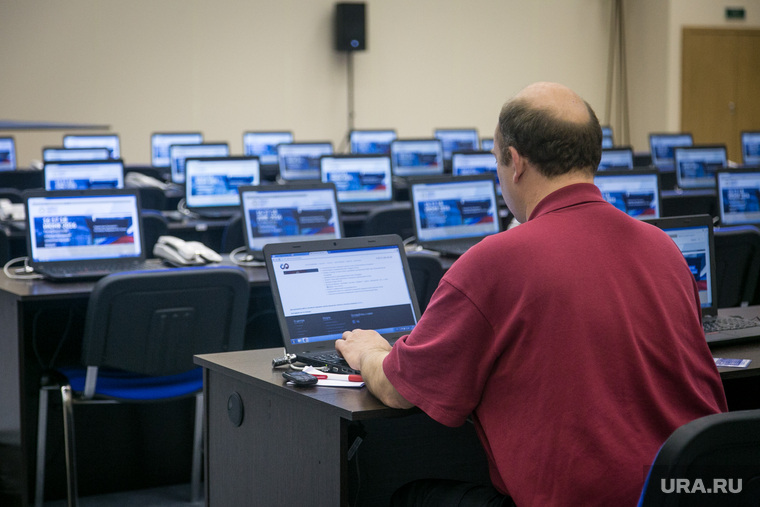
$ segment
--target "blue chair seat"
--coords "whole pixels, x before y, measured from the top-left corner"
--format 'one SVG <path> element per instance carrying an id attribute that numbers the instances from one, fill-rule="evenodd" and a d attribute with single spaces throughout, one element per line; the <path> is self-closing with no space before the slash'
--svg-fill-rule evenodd
<path id="1" fill-rule="evenodd" d="M 155 377 L 136 374 L 119 370 L 100 368 L 98 374 L 98 380 L 95 394 L 100 396 L 122 400 L 144 401 L 157 400 L 164 400 L 192 395 L 202 389 L 202 368 L 197 368 L 179 374 Z M 59 371 L 66 376 L 73 391 L 82 393 L 85 384 L 86 368 L 61 368 Z"/>

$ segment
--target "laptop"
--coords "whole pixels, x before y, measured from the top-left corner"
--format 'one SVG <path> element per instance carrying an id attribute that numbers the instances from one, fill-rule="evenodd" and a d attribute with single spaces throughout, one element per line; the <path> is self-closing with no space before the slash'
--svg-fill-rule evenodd
<path id="1" fill-rule="evenodd" d="M 742 157 L 742 161 L 744 166 L 760 166 L 760 131 L 745 131 L 741 133 Z"/>
<path id="2" fill-rule="evenodd" d="M 229 155 L 229 148 L 227 142 L 208 142 L 210 143 L 188 144 L 174 144 L 169 146 L 170 170 L 170 175 L 172 183 L 185 184 L 185 160 L 189 158 L 225 157 Z"/>
<path id="3" fill-rule="evenodd" d="M 31 191 L 25 193 L 26 227 L 30 267 L 50 281 L 76 281 L 96 279 L 115 272 L 150 269 L 158 269 L 160 265 L 147 263 L 141 227 L 139 194 L 133 189 L 110 189 L 49 192 Z"/>
<path id="4" fill-rule="evenodd" d="M 334 344 L 343 332 L 358 328 L 376 330 L 392 344 L 400 337 L 410 332 L 418 322 L 420 314 L 410 271 L 400 237 L 394 235 L 357 237 L 320 241 L 267 244 L 264 252 L 272 293 L 286 352 L 295 355 L 297 361 L 339 373 L 361 373 L 352 369 L 335 351 Z"/>
<path id="5" fill-rule="evenodd" d="M 391 156 L 393 177 L 402 177 L 431 176 L 443 174 L 444 166 L 442 143 L 439 139 L 397 139 L 391 143 Z"/>
<path id="6" fill-rule="evenodd" d="M 320 158 L 324 155 L 331 155 L 333 152 L 333 147 L 331 142 L 308 142 L 306 143 L 296 143 L 278 144 L 277 149 L 279 168 L 279 176 L 284 181 L 307 180 L 320 180 Z"/>
<path id="7" fill-rule="evenodd" d="M 613 130 L 611 126 L 602 126 L 602 148 L 614 148 L 614 141 Z"/>
<path id="8" fill-rule="evenodd" d="M 698 145 L 700 146 L 680 147 L 674 148 L 674 158 L 677 186 L 682 189 L 716 189 L 716 174 L 718 170 L 727 167 L 727 154 L 725 145 Z"/>
<path id="9" fill-rule="evenodd" d="M 166 168 L 170 167 L 170 146 L 174 144 L 199 144 L 203 143 L 203 134 L 200 132 L 154 132 L 151 136 L 151 165 L 155 168 Z"/>
<path id="10" fill-rule="evenodd" d="M 501 196 L 501 189 L 499 182 L 497 168 L 497 161 L 495 155 L 490 151 L 469 151 L 465 152 L 454 152 L 452 155 L 452 176 L 467 176 L 479 174 L 488 174 L 492 175 L 495 181 L 497 194 Z"/>
<path id="11" fill-rule="evenodd" d="M 382 205 L 390 204 L 393 199 L 393 189 L 390 157 L 386 155 L 368 155 L 353 154 L 349 155 L 327 155 L 320 158 L 321 181 L 333 183 L 336 187 L 338 202 L 343 212 L 356 213 L 367 212 L 376 207 Z"/>
<path id="12" fill-rule="evenodd" d="M 81 134 L 72 134 L 63 136 L 63 148 L 84 148 L 103 147 L 109 149 L 110 158 L 115 159 L 120 159 L 120 140 L 118 134 L 93 134 L 89 135 Z"/>
<path id="13" fill-rule="evenodd" d="M 392 129 L 384 129 L 380 130 L 350 130 L 349 136 L 350 150 L 352 154 L 363 154 L 390 155 L 390 148 L 391 142 L 397 139 L 396 131 Z"/>
<path id="14" fill-rule="evenodd" d="M 672 238 L 683 254 L 697 282 L 702 312 L 703 326 L 707 342 L 711 344 L 730 342 L 760 337 L 760 321 L 730 317 L 718 317 L 716 269 L 712 218 L 708 215 L 692 215 L 688 216 L 661 218 L 647 221 L 664 230 Z"/>
<path id="15" fill-rule="evenodd" d="M 106 148 L 102 147 L 84 148 L 44 147 L 42 151 L 43 162 L 73 161 L 96 160 L 110 160 L 110 151 Z"/>
<path id="16" fill-rule="evenodd" d="M 674 148 L 682 146 L 693 146 L 693 136 L 689 133 L 649 133 L 650 153 L 653 165 L 661 171 L 672 171 L 674 168 Z"/>
<path id="17" fill-rule="evenodd" d="M 186 158 L 185 163 L 185 205 L 188 210 L 204 217 L 230 217 L 240 210 L 240 201 L 238 191 L 238 187 L 256 185 L 260 184 L 260 166 L 258 157 L 212 157 L 208 158 Z"/>
<path id="18" fill-rule="evenodd" d="M 629 147 L 617 147 L 613 148 L 607 148 L 602 150 L 600 162 L 598 167 L 598 171 L 616 170 L 623 169 L 633 169 L 634 163 L 633 150 Z"/>
<path id="19" fill-rule="evenodd" d="M 745 169 L 722 169 L 717 172 L 718 212 L 721 226 L 748 225 L 760 226 L 760 168 L 749 168 Z"/>
<path id="20" fill-rule="evenodd" d="M 240 205 L 248 253 L 254 260 L 263 260 L 263 249 L 266 244 L 273 243 L 341 238 L 343 234 L 335 187 L 333 183 L 309 182 L 278 185 L 279 184 L 239 187 Z"/>
<path id="21" fill-rule="evenodd" d="M 441 129 L 434 129 L 434 138 L 441 140 L 444 161 L 450 161 L 452 157 L 452 153 L 458 151 L 475 151 L 480 149 L 479 136 L 477 130 L 473 128 L 451 129 Z"/>
<path id="22" fill-rule="evenodd" d="M 49 190 L 76 190 L 124 188 L 124 168 L 122 160 L 108 159 L 107 160 L 75 161 L 68 161 L 46 162 L 43 167 L 44 179 L 44 189 Z"/>
<path id="23" fill-rule="evenodd" d="M 413 181 L 410 188 L 410 197 L 414 226 L 418 244 L 424 248 L 438 252 L 443 255 L 457 257 L 488 235 L 495 234 L 501 231 L 494 178 L 490 175 L 473 175 L 457 177 L 449 176 L 422 179 Z"/>
<path id="24" fill-rule="evenodd" d="M 637 219 L 646 219 L 657 218 L 661 217 L 660 202 L 660 176 L 657 170 L 635 169 L 637 170 L 606 171 L 595 174 L 594 183 L 600 190 L 604 199 L 622 211 Z"/>
<path id="25" fill-rule="evenodd" d="M 277 145 L 281 144 L 294 142 L 294 136 L 292 132 L 288 131 L 268 131 L 256 132 L 250 131 L 243 134 L 243 153 L 247 156 L 254 156 L 258 157 L 262 165 L 278 165 Z"/>
<path id="26" fill-rule="evenodd" d="M 0 171 L 15 170 L 17 165 L 16 158 L 15 139 L 10 136 L 0 137 Z"/>

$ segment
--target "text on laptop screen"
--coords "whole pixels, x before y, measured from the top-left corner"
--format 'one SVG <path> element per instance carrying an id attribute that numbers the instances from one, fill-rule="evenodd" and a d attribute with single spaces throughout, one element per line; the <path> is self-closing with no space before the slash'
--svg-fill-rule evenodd
<path id="1" fill-rule="evenodd" d="M 16 160 L 15 139 L 12 137 L 0 137 L 0 170 L 12 170 L 16 168 Z"/>
<path id="2" fill-rule="evenodd" d="M 701 306 L 704 308 L 712 306 L 711 275 L 710 268 L 711 264 L 709 242 L 709 226 L 704 226 L 663 229 L 674 241 L 685 258 L 698 287 Z"/>
<path id="3" fill-rule="evenodd" d="M 719 171 L 717 175 L 720 221 L 722 225 L 760 224 L 760 171 Z"/>
<path id="4" fill-rule="evenodd" d="M 376 156 L 326 156 L 321 158 L 321 173 L 323 182 L 332 182 L 336 187 L 339 202 L 361 202 L 388 201 L 392 200 L 391 165 L 389 156 L 378 155 Z"/>
<path id="5" fill-rule="evenodd" d="M 741 137 L 742 150 L 743 164 L 747 165 L 760 166 L 760 132 L 742 132 Z"/>
<path id="6" fill-rule="evenodd" d="M 118 135 L 65 135 L 63 138 L 63 148 L 87 148 L 100 147 L 107 148 L 110 153 L 110 158 L 115 159 L 120 159 L 120 144 Z"/>
<path id="7" fill-rule="evenodd" d="M 394 176 L 415 176 L 438 175 L 443 173 L 443 157 L 442 148 L 440 140 L 434 139 L 426 139 L 424 140 L 397 140 L 392 142 L 391 146 L 392 168 Z"/>
<path id="8" fill-rule="evenodd" d="M 492 174 L 496 182 L 497 194 L 501 195 L 501 189 L 499 185 L 496 156 L 493 153 L 484 151 L 463 153 L 453 153 L 452 158 L 452 176 L 468 176 L 480 174 Z"/>
<path id="9" fill-rule="evenodd" d="M 243 147 L 245 156 L 255 156 L 259 157 L 260 163 L 266 165 L 275 165 L 278 163 L 277 150 L 277 145 L 289 143 L 293 143 L 294 139 L 293 133 L 286 131 L 280 132 L 245 132 L 243 138 Z"/>
<path id="10" fill-rule="evenodd" d="M 138 205 L 135 195 L 56 197 L 52 195 L 45 197 L 30 197 L 28 201 L 28 212 L 27 223 L 31 230 L 31 257 L 36 262 L 45 262 L 130 257 L 139 258 L 141 254 Z"/>
<path id="11" fill-rule="evenodd" d="M 633 153 L 631 149 L 612 149 L 603 149 L 600 162 L 598 168 L 599 171 L 619 169 L 633 169 Z"/>
<path id="12" fill-rule="evenodd" d="M 718 170 L 726 167 L 727 163 L 726 148 L 722 146 L 718 147 L 683 147 L 675 148 L 674 154 L 677 185 L 683 189 L 706 188 L 715 188 L 716 184 L 715 176 Z"/>
<path id="13" fill-rule="evenodd" d="M 45 190 L 74 190 L 124 188 L 124 170 L 122 161 L 108 160 L 106 161 L 87 161 L 49 162 L 44 165 Z"/>
<path id="14" fill-rule="evenodd" d="M 397 139 L 397 133 L 393 130 L 353 130 L 350 134 L 350 152 L 356 154 L 370 154 L 389 155 L 391 142 Z"/>
<path id="15" fill-rule="evenodd" d="M 493 150 L 494 142 L 493 138 L 482 138 L 480 142 L 481 150 L 484 151 L 491 151 Z"/>
<path id="16" fill-rule="evenodd" d="M 453 152 L 460 151 L 474 151 L 480 149 L 478 132 L 474 129 L 436 129 L 433 136 L 441 141 L 444 160 L 450 160 Z"/>
<path id="17" fill-rule="evenodd" d="M 260 171 L 259 160 L 254 157 L 229 157 L 231 158 L 186 159 L 185 169 L 186 175 L 185 196 L 187 208 L 222 207 L 239 206 L 238 187 L 245 185 L 259 185 Z"/>
<path id="18" fill-rule="evenodd" d="M 594 183 L 600 190 L 603 198 L 612 205 L 631 216 L 640 219 L 660 218 L 660 210 L 658 178 L 657 173 L 637 174 L 627 174 L 600 173 L 595 176 Z"/>
<path id="19" fill-rule="evenodd" d="M 193 133 L 154 133 L 151 137 L 151 162 L 153 167 L 170 167 L 170 146 L 174 144 L 201 144 L 203 141 L 203 135 L 198 132 Z"/>
<path id="20" fill-rule="evenodd" d="M 417 239 L 422 242 L 476 236 L 483 236 L 499 232 L 499 220 L 493 180 L 488 179 L 469 181 L 454 181 L 438 183 L 417 183 L 412 185 L 415 218 L 418 225 Z"/>
<path id="21" fill-rule="evenodd" d="M 338 339 L 344 331 L 357 328 L 374 329 L 382 334 L 411 331 L 416 324 L 416 320 L 399 250 L 396 246 L 326 251 L 315 251 L 298 254 L 273 254 L 272 259 L 279 295 L 287 323 L 291 343 L 296 344 Z"/>
<path id="22" fill-rule="evenodd" d="M 246 225 L 248 245 L 251 251 L 261 251 L 267 243 L 340 238 L 339 218 L 334 188 L 309 189 L 244 190 L 241 197 Z"/>
<path id="23" fill-rule="evenodd" d="M 110 151 L 105 148 L 64 148 L 48 147 L 43 149 L 43 162 L 72 161 L 101 160 L 110 160 Z"/>
<path id="24" fill-rule="evenodd" d="M 333 153 L 333 148 L 331 143 L 293 143 L 291 144 L 281 144 L 277 146 L 280 174 L 281 178 L 285 180 L 301 180 L 305 179 L 320 180 L 320 157 L 324 155 L 329 155 Z"/>
<path id="25" fill-rule="evenodd" d="M 650 134 L 650 152 L 653 166 L 662 169 L 671 170 L 674 165 L 674 147 L 693 146 L 693 139 L 691 134 L 685 133 L 680 134 Z"/>
<path id="26" fill-rule="evenodd" d="M 175 183 L 185 183 L 185 160 L 189 158 L 216 157 L 224 157 L 229 155 L 229 146 L 225 143 L 203 143 L 205 144 L 171 145 L 170 149 L 171 180 Z"/>

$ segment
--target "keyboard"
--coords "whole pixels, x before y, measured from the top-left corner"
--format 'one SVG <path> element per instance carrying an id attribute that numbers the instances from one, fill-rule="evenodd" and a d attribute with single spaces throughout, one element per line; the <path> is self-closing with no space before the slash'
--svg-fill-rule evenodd
<path id="1" fill-rule="evenodd" d="M 706 333 L 744 329 L 752 327 L 760 326 L 760 321 L 745 319 L 737 317 L 719 317 L 703 321 L 703 328 Z"/>

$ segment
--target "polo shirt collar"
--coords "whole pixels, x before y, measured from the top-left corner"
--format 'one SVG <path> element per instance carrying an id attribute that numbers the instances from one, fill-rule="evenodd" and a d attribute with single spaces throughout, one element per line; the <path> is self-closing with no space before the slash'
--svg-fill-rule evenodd
<path id="1" fill-rule="evenodd" d="M 551 193 L 540 201 L 531 214 L 529 221 L 550 212 L 577 205 L 590 202 L 605 202 L 598 187 L 590 183 L 576 183 L 561 188 Z"/>

